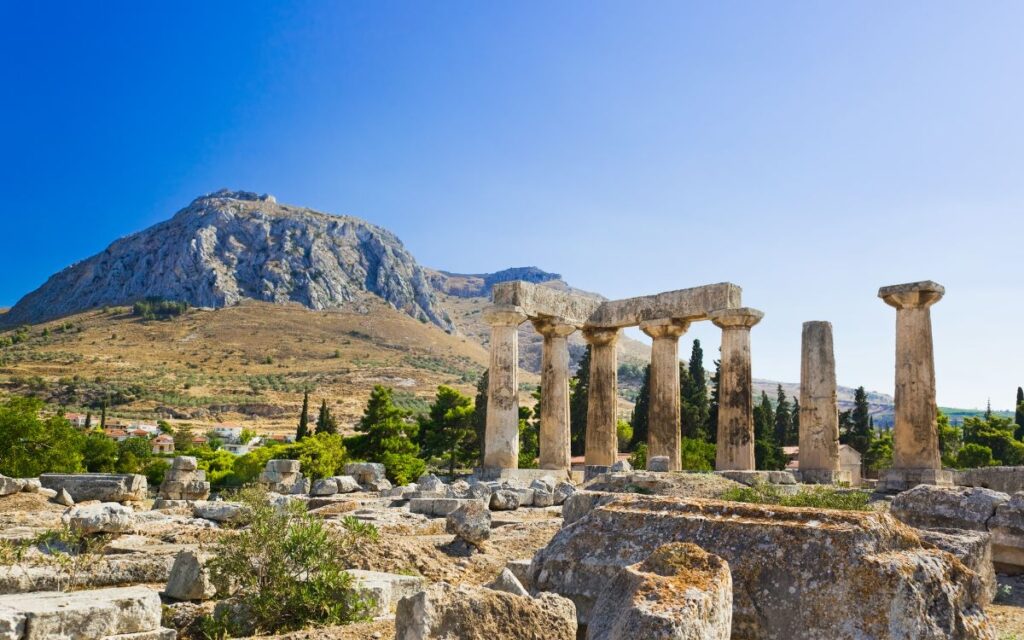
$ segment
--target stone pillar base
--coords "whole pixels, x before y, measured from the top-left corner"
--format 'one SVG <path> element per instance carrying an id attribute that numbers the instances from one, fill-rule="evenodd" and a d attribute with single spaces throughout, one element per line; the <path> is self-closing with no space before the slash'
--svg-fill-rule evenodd
<path id="1" fill-rule="evenodd" d="M 883 472 L 878 482 L 876 490 L 889 493 L 897 493 L 911 489 L 920 484 L 948 487 L 954 485 L 954 475 L 951 470 L 939 469 L 894 469 Z"/>
<path id="2" fill-rule="evenodd" d="M 851 484 L 852 478 L 850 471 L 839 471 L 824 469 L 809 469 L 796 472 L 801 482 L 805 484 L 836 485 L 834 484 Z"/>

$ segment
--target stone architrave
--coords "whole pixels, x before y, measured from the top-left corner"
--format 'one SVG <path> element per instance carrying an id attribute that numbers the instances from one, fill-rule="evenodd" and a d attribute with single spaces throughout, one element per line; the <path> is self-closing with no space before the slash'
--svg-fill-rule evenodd
<path id="1" fill-rule="evenodd" d="M 842 480 L 839 453 L 839 438 L 837 392 L 832 326 L 828 321 L 811 321 L 803 323 L 800 390 L 799 443 L 799 467 L 804 483 L 832 483 Z"/>
<path id="2" fill-rule="evenodd" d="M 541 377 L 541 419 L 539 439 L 539 466 L 543 469 L 569 470 L 571 466 L 571 444 L 569 406 L 569 365 L 568 336 L 576 330 L 575 326 L 550 319 L 537 319 L 532 321 L 535 328 L 543 337 Z"/>
<path id="3" fill-rule="evenodd" d="M 896 310 L 895 418 L 893 432 L 893 467 L 884 478 L 884 488 L 898 491 L 908 489 L 919 484 L 951 484 L 951 474 L 942 471 L 936 420 L 937 414 L 933 341 L 930 308 L 944 296 L 944 287 L 931 281 L 912 283 L 882 287 L 877 295 Z"/>
<path id="4" fill-rule="evenodd" d="M 652 339 L 650 378 L 650 392 L 647 441 L 648 447 L 648 460 L 658 457 L 668 457 L 668 471 L 681 470 L 680 447 L 680 390 L 678 344 L 679 339 L 689 327 L 689 320 L 667 319 L 641 323 L 640 329 Z"/>
<path id="5" fill-rule="evenodd" d="M 491 327 L 489 381 L 484 450 L 484 467 L 495 468 L 517 468 L 519 450 L 518 417 L 518 326 L 526 320 L 526 315 L 517 307 L 494 306 L 484 311 L 483 318 Z"/>
<path id="6" fill-rule="evenodd" d="M 764 317 L 762 312 L 751 308 L 722 309 L 712 313 L 709 319 L 722 330 L 722 336 L 717 437 L 716 470 L 753 470 L 755 466 L 755 448 L 753 422 L 752 377 L 750 343 L 750 329 Z"/>
<path id="7" fill-rule="evenodd" d="M 620 333 L 618 329 L 584 329 L 583 336 L 591 348 L 588 397 L 585 460 L 587 466 L 610 466 L 617 461 L 618 443 L 616 427 L 618 390 L 617 389 L 617 357 L 616 346 Z"/>

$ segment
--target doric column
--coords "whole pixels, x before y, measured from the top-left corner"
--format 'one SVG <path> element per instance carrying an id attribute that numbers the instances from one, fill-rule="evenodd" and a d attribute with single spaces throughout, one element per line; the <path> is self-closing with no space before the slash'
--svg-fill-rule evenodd
<path id="1" fill-rule="evenodd" d="M 680 393 L 678 341 L 688 328 L 690 323 L 684 320 L 667 319 L 641 323 L 640 329 L 652 339 L 648 425 L 648 461 L 657 456 L 666 456 L 669 460 L 669 471 L 681 470 L 680 449 Z"/>
<path id="2" fill-rule="evenodd" d="M 933 342 L 930 307 L 943 297 L 945 287 L 930 281 L 882 287 L 878 295 L 888 304 L 896 308 L 895 419 L 893 434 L 893 468 L 894 476 L 886 488 L 901 490 L 920 483 L 945 484 L 941 472 L 941 463 L 936 420 L 937 415 Z"/>
<path id="3" fill-rule="evenodd" d="M 508 306 L 495 306 L 485 310 L 481 317 L 491 326 L 489 381 L 484 450 L 484 468 L 517 468 L 519 452 L 518 379 L 518 326 L 527 319 L 520 308 Z"/>
<path id="4" fill-rule="evenodd" d="M 749 308 L 736 308 L 713 312 L 709 319 L 722 330 L 719 390 L 719 406 L 717 435 L 716 470 L 755 470 L 755 448 L 753 422 L 752 378 L 750 344 L 750 329 L 763 318 L 763 312 Z"/>
<path id="5" fill-rule="evenodd" d="M 617 357 L 616 346 L 620 331 L 615 328 L 590 328 L 583 331 L 583 336 L 591 348 L 588 397 L 585 460 L 586 466 L 610 466 L 617 461 L 618 447 L 616 426 L 617 412 Z"/>
<path id="6" fill-rule="evenodd" d="M 803 323 L 800 389 L 799 441 L 799 470 L 805 483 L 833 483 L 840 480 L 839 437 L 837 393 L 832 331 L 832 323 L 825 321 L 812 321 Z"/>
<path id="7" fill-rule="evenodd" d="M 571 466 L 569 404 L 569 357 L 567 337 L 575 330 L 575 326 L 548 319 L 533 320 L 534 327 L 543 337 L 541 380 L 541 416 L 539 446 L 540 450 L 540 469 L 569 470 Z"/>

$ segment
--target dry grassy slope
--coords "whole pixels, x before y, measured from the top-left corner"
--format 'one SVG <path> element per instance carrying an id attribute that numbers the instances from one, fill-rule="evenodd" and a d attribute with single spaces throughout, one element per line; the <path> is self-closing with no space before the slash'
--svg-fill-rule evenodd
<path id="1" fill-rule="evenodd" d="M 382 302 L 369 300 L 366 313 L 309 310 L 299 306 L 251 302 L 218 310 L 193 310 L 173 320 L 143 322 L 124 308 L 89 312 L 30 327 L 31 340 L 0 350 L 0 386 L 6 393 L 34 392 L 74 409 L 113 390 L 127 392 L 132 401 L 113 410 L 111 414 L 152 418 L 154 412 L 199 425 L 239 423 L 270 431 L 294 430 L 304 388 L 310 386 L 314 403 L 326 397 L 345 429 L 359 418 L 373 384 L 393 386 L 400 401 L 410 407 L 423 407 L 439 384 L 450 384 L 472 394 L 476 376 L 487 366 L 487 351 L 471 338 L 448 334 L 434 326 L 413 319 Z M 523 373 L 525 384 L 537 384 L 536 375 Z"/>

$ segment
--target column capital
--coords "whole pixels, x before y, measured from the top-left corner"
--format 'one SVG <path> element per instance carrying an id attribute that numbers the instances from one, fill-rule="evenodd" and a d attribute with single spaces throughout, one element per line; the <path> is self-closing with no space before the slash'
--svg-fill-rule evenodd
<path id="1" fill-rule="evenodd" d="M 545 337 L 566 337 L 576 331 L 576 325 L 565 323 L 562 319 L 542 317 L 543 318 L 532 318 L 531 321 L 536 331 Z"/>
<path id="2" fill-rule="evenodd" d="M 509 305 L 494 305 L 484 309 L 481 314 L 481 318 L 488 324 L 492 326 L 518 326 L 527 320 L 527 316 L 520 307 Z"/>
<path id="3" fill-rule="evenodd" d="M 878 295 L 887 304 L 897 309 L 918 308 L 927 308 L 938 302 L 944 296 L 945 290 L 943 286 L 932 281 L 922 281 L 910 283 L 886 286 L 879 289 Z"/>
<path id="4" fill-rule="evenodd" d="M 614 345 L 617 341 L 620 335 L 620 329 L 616 328 L 609 328 L 591 327 L 589 328 L 584 328 L 582 332 L 583 337 L 588 344 L 592 346 L 605 346 Z"/>
<path id="5" fill-rule="evenodd" d="M 764 316 L 763 312 L 752 308 L 745 307 L 741 308 L 723 309 L 712 312 L 709 317 L 713 324 L 723 330 L 736 329 L 748 329 L 759 323 Z"/>
<path id="6" fill-rule="evenodd" d="M 667 318 L 642 322 L 639 326 L 640 330 L 653 339 L 662 338 L 670 338 L 677 339 L 687 331 L 690 325 L 690 320 Z"/>

